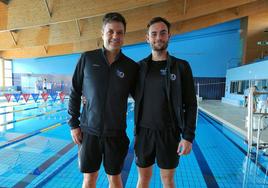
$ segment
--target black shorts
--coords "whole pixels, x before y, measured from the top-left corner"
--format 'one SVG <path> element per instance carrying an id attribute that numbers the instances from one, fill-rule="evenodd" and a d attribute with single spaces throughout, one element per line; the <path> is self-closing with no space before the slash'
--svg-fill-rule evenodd
<path id="1" fill-rule="evenodd" d="M 103 165 L 106 173 L 110 175 L 116 175 L 120 174 L 124 164 L 124 160 L 128 152 L 129 140 L 127 136 L 113 137 L 99 137 L 91 134 L 83 133 L 82 143 L 79 147 L 78 158 L 80 171 L 83 173 L 92 173 L 98 171 L 100 168 L 100 166 L 103 159 Z"/>
<path id="2" fill-rule="evenodd" d="M 140 127 L 138 132 L 135 138 L 135 150 L 136 158 L 135 160 L 138 167 L 145 168 L 150 166 L 154 164 L 156 159 L 158 166 L 162 169 L 172 169 L 177 167 L 179 162 L 179 156 L 177 152 L 178 145 L 180 140 L 179 131 L 174 129 L 160 130 L 153 130 L 146 128 Z"/>

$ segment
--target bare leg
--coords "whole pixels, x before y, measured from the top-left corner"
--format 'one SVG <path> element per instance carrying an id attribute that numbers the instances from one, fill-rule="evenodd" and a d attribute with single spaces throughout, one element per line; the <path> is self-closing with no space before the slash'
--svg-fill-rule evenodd
<path id="1" fill-rule="evenodd" d="M 176 169 L 160 169 L 160 174 L 162 183 L 164 188 L 175 188 L 174 178 L 175 170 Z"/>
<path id="2" fill-rule="evenodd" d="M 109 184 L 109 188 L 123 188 L 123 182 L 122 184 L 121 174 L 117 175 L 107 175 L 108 177 Z"/>
<path id="3" fill-rule="evenodd" d="M 96 188 L 96 183 L 98 175 L 98 172 L 93 172 L 95 173 L 84 173 L 83 176 L 84 176 L 82 188 Z"/>
<path id="4" fill-rule="evenodd" d="M 143 168 L 138 167 L 139 176 L 138 177 L 137 188 L 149 188 L 150 180 L 152 176 L 152 167 L 154 166 L 149 166 L 151 167 Z"/>

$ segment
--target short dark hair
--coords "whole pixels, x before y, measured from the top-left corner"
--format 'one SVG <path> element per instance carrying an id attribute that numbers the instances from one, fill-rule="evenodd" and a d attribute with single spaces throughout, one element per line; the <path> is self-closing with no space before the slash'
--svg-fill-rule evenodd
<path id="1" fill-rule="evenodd" d="M 169 33 L 171 25 L 165 18 L 159 17 L 155 17 L 151 19 L 147 25 L 147 29 L 149 30 L 149 27 L 154 24 L 160 22 L 162 22 L 167 26 L 168 30 Z"/>
<path id="2" fill-rule="evenodd" d="M 124 26 L 124 30 L 126 33 L 126 22 L 124 17 L 119 13 L 115 12 L 110 12 L 112 13 L 108 13 L 104 15 L 103 20 L 103 26 L 104 26 L 108 23 L 115 21 L 117 22 L 121 22 Z"/>

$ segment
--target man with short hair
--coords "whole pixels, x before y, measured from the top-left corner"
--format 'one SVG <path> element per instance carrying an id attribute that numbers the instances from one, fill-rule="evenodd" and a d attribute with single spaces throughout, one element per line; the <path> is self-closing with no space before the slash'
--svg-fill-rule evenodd
<path id="1" fill-rule="evenodd" d="M 156 160 L 159 167 L 163 187 L 168 188 L 174 187 L 174 174 L 179 162 L 179 156 L 189 154 L 192 148 L 192 143 L 195 136 L 197 105 L 193 79 L 191 69 L 188 62 L 174 57 L 170 55 L 167 50 L 168 44 L 170 37 L 170 24 L 166 19 L 159 17 L 155 17 L 149 23 L 147 27 L 148 31 L 146 36 L 147 40 L 151 47 L 152 54 L 140 62 L 140 70 L 138 82 L 136 90 L 135 101 L 135 123 L 136 127 L 135 146 L 136 162 L 139 174 L 137 186 L 139 188 L 149 187 L 150 180 L 152 175 L 152 166 Z"/>
<path id="2" fill-rule="evenodd" d="M 69 102 L 69 108 L 68 112 L 71 116 L 69 123 L 71 127 L 71 133 L 73 140 L 79 147 L 79 167 L 84 176 L 83 187 L 95 187 L 99 169 L 102 161 L 106 174 L 107 172 L 109 183 L 111 188 L 118 188 L 123 187 L 120 174 L 123 167 L 124 160 L 128 152 L 129 140 L 126 134 L 126 121 L 127 101 L 130 93 L 133 95 L 136 83 L 136 78 L 138 71 L 138 65 L 132 60 L 124 55 L 121 51 L 126 30 L 126 22 L 123 16 L 118 13 L 109 13 L 104 16 L 102 30 L 103 48 L 83 53 L 76 67 L 72 80 L 72 87 Z M 85 99 L 81 115 L 80 113 L 81 98 L 82 94 Z"/>

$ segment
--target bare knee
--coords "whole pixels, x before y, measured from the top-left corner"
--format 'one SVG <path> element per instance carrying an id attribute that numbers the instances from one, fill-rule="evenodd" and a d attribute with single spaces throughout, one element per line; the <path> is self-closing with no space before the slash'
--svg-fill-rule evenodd
<path id="1" fill-rule="evenodd" d="M 173 176 L 167 175 L 161 175 L 161 179 L 164 186 L 165 187 L 169 187 L 173 185 L 174 184 L 174 180 Z"/>
<path id="2" fill-rule="evenodd" d="M 120 173 L 119 175 L 107 175 L 108 177 L 109 184 L 109 188 L 122 188 L 123 186 L 121 178 L 121 177 Z"/>
<path id="3" fill-rule="evenodd" d="M 139 179 L 143 182 L 149 182 L 152 176 L 152 173 L 146 173 L 148 174 L 145 173 L 143 174 L 139 174 Z"/>
<path id="4" fill-rule="evenodd" d="M 138 179 L 137 188 L 148 188 L 149 186 L 150 181 L 152 176 L 152 167 L 147 167 L 149 168 L 138 168 L 139 174 Z"/>
<path id="5" fill-rule="evenodd" d="M 96 187 L 96 183 L 98 176 L 98 172 L 93 172 L 95 173 L 84 173 L 83 188 L 94 188 Z"/>
<path id="6" fill-rule="evenodd" d="M 161 170 L 161 180 L 164 187 L 165 188 L 171 188 L 175 187 L 174 180 L 174 170 Z"/>

